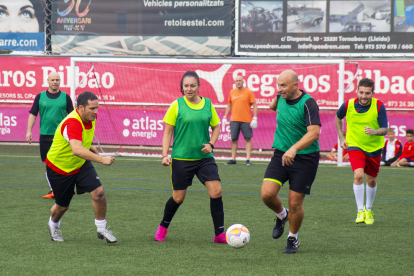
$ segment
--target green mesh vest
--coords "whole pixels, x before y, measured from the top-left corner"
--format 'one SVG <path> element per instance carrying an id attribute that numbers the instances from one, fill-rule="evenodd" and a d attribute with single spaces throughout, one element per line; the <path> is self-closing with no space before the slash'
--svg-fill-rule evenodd
<path id="1" fill-rule="evenodd" d="M 199 110 L 191 109 L 186 103 L 183 97 L 177 99 L 178 105 L 178 113 L 176 123 L 174 130 L 173 148 L 172 153 L 172 158 L 189 159 L 203 159 L 213 157 L 213 152 L 209 154 L 206 154 L 201 151 L 203 147 L 203 143 L 208 143 L 210 139 L 209 131 L 210 121 L 212 117 L 211 108 L 211 101 L 207 98 L 205 98 L 205 104 L 203 108 Z"/>
<path id="2" fill-rule="evenodd" d="M 39 102 L 40 126 L 40 135 L 54 135 L 57 127 L 60 123 L 67 115 L 66 106 L 67 106 L 66 97 L 66 93 L 60 92 L 59 97 L 55 99 L 51 99 L 46 95 L 46 91 L 42 91 L 40 95 Z"/>
<path id="3" fill-rule="evenodd" d="M 285 152 L 293 145 L 297 142 L 307 133 L 307 129 L 305 120 L 304 105 L 309 98 L 313 98 L 309 94 L 305 94 L 297 104 L 291 105 L 287 104 L 286 100 L 280 97 L 277 104 L 277 126 L 272 147 L 278 150 Z M 315 142 L 308 147 L 296 153 L 299 154 L 306 154 L 320 151 L 319 150 L 319 143 L 317 139 Z"/>

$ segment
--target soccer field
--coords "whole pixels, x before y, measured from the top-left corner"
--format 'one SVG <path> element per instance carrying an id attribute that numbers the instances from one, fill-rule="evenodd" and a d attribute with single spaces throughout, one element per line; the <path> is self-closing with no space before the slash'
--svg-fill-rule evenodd
<path id="1" fill-rule="evenodd" d="M 371 225 L 355 224 L 356 206 L 352 188 L 353 175 L 350 167 L 339 168 L 334 165 L 320 165 L 317 176 L 312 188 L 312 194 L 304 199 L 305 218 L 299 233 L 300 247 L 297 255 L 287 255 L 282 253 L 286 243 L 287 230 L 278 241 L 271 237 L 274 215 L 263 203 L 260 196 L 261 183 L 267 163 L 258 161 L 248 168 L 243 163 L 233 166 L 225 166 L 223 160 L 217 160 L 222 183 L 226 228 L 235 223 L 242 223 L 251 231 L 250 243 L 243 249 L 234 249 L 227 245 L 213 243 L 214 230 L 210 213 L 208 195 L 203 185 L 195 178 L 193 185 L 188 191 L 186 199 L 174 218 L 164 243 L 154 242 L 154 234 L 162 218 L 165 201 L 171 196 L 170 169 L 161 165 L 160 158 L 118 158 L 111 167 L 94 164 L 105 190 L 108 202 L 108 225 L 118 239 L 118 244 L 109 244 L 97 238 L 91 199 L 88 194 L 74 196 L 70 208 L 62 220 L 61 228 L 65 243 L 52 242 L 46 227 L 53 201 L 41 198 L 48 190 L 44 168 L 36 146 L 12 146 L 0 145 L 0 275 L 411 275 L 414 270 L 414 241 L 413 237 L 414 221 L 412 217 L 414 210 L 414 168 L 393 168 L 381 167 L 376 198 L 374 202 L 375 223 Z M 281 191 L 282 202 L 287 206 L 288 184 Z"/>

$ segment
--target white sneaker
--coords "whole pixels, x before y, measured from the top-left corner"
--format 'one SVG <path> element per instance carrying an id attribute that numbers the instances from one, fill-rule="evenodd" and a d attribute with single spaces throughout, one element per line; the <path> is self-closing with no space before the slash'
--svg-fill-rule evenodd
<path id="1" fill-rule="evenodd" d="M 107 229 L 99 230 L 98 228 L 97 233 L 97 235 L 100 240 L 104 239 L 108 242 L 106 243 L 116 243 L 117 241 L 116 237 L 111 233 L 113 232 Z"/>
<path id="2" fill-rule="evenodd" d="M 52 241 L 63 242 L 64 240 L 62 236 L 62 234 L 59 227 L 53 227 L 49 225 L 49 223 L 48 222 L 47 227 L 48 228 L 51 238 Z"/>

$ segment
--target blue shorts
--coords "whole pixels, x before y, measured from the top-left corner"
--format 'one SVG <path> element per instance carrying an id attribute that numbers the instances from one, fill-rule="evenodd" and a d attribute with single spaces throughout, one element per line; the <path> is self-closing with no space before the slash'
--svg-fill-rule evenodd
<path id="1" fill-rule="evenodd" d="M 411 158 L 403 158 L 407 161 L 410 162 L 414 162 Z"/>

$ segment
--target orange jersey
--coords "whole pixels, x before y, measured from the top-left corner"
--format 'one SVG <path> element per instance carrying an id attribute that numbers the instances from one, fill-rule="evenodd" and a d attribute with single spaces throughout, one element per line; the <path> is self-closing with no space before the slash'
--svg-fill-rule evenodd
<path id="1" fill-rule="evenodd" d="M 252 119 L 251 112 L 251 104 L 255 103 L 256 101 L 255 97 L 252 91 L 245 87 L 241 91 L 236 88 L 230 91 L 229 96 L 228 102 L 231 103 L 232 108 L 231 111 L 231 116 L 230 121 L 234 121 L 250 123 Z"/>

